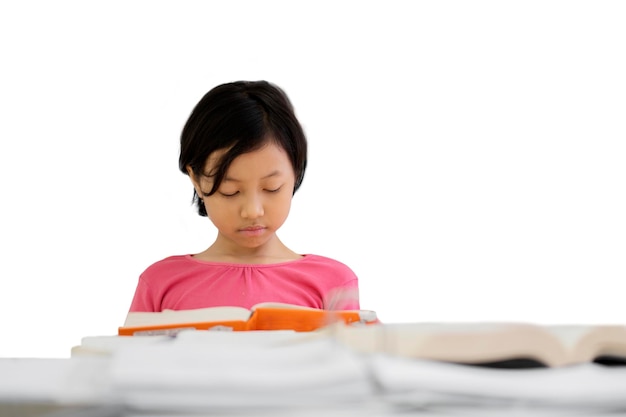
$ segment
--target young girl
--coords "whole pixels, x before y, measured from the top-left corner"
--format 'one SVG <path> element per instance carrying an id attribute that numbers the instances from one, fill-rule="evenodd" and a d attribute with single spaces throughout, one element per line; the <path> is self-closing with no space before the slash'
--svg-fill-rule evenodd
<path id="1" fill-rule="evenodd" d="M 199 215 L 208 217 L 219 232 L 215 241 L 202 253 L 171 256 L 152 264 L 140 276 L 130 311 L 158 312 L 167 309 L 179 310 L 231 305 L 249 308 L 260 302 L 281 302 L 323 309 L 359 309 L 357 277 L 349 267 L 333 259 L 313 254 L 301 255 L 288 248 L 275 234 L 288 217 L 292 197 L 301 185 L 307 162 L 307 144 L 304 132 L 285 93 L 277 86 L 265 81 L 238 81 L 217 86 L 208 92 L 194 108 L 182 131 L 179 164 L 180 170 L 190 177 L 194 190 L 193 200 Z"/>

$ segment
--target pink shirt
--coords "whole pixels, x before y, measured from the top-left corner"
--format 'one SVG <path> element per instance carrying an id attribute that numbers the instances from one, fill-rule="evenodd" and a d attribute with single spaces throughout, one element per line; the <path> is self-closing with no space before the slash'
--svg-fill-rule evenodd
<path id="1" fill-rule="evenodd" d="M 317 255 L 308 254 L 297 260 L 272 264 L 241 264 L 210 262 L 198 260 L 189 255 L 181 255 L 168 257 L 149 266 L 141 275 L 129 311 L 152 311 L 193 309 L 217 306 L 238 306 L 249 308 L 258 303 L 265 302 L 281 302 L 317 308 L 336 309 L 359 309 L 358 290 L 358 279 L 350 268 L 335 260 Z"/>

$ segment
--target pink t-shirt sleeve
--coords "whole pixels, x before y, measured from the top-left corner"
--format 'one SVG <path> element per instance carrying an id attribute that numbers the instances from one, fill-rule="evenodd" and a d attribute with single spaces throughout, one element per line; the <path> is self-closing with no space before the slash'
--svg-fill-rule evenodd
<path id="1" fill-rule="evenodd" d="M 134 312 L 148 312 L 157 311 L 161 310 L 154 305 L 154 297 L 152 294 L 148 285 L 142 277 L 140 277 L 133 297 L 129 311 Z"/>
<path id="2" fill-rule="evenodd" d="M 360 309 L 358 282 L 356 276 L 355 278 L 346 282 L 341 286 L 329 289 L 325 296 L 324 303 L 324 309 L 331 310 L 356 310 Z"/>

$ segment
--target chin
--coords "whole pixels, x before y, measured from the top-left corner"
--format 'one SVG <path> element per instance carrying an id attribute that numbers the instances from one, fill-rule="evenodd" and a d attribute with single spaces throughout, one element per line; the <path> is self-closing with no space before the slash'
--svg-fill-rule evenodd
<path id="1" fill-rule="evenodd" d="M 256 249 L 263 246 L 268 243 L 269 239 L 264 239 L 260 240 L 254 240 L 238 241 L 238 243 L 241 247 L 249 249 Z"/>

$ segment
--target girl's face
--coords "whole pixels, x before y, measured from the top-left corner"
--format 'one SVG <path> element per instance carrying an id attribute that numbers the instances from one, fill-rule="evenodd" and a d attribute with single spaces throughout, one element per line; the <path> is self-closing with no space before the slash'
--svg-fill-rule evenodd
<path id="1" fill-rule="evenodd" d="M 204 173 L 197 183 L 194 176 L 190 174 L 198 195 L 203 199 L 208 216 L 219 231 L 219 237 L 233 249 L 257 249 L 274 237 L 275 233 L 284 223 L 290 210 L 295 180 L 294 172 L 287 153 L 272 141 L 258 150 L 240 155 L 231 163 L 217 192 L 209 197 L 205 195 L 212 189 L 213 181 L 209 174 L 213 169 L 217 160 L 225 151 L 217 151 L 210 155 L 204 167 Z"/>

